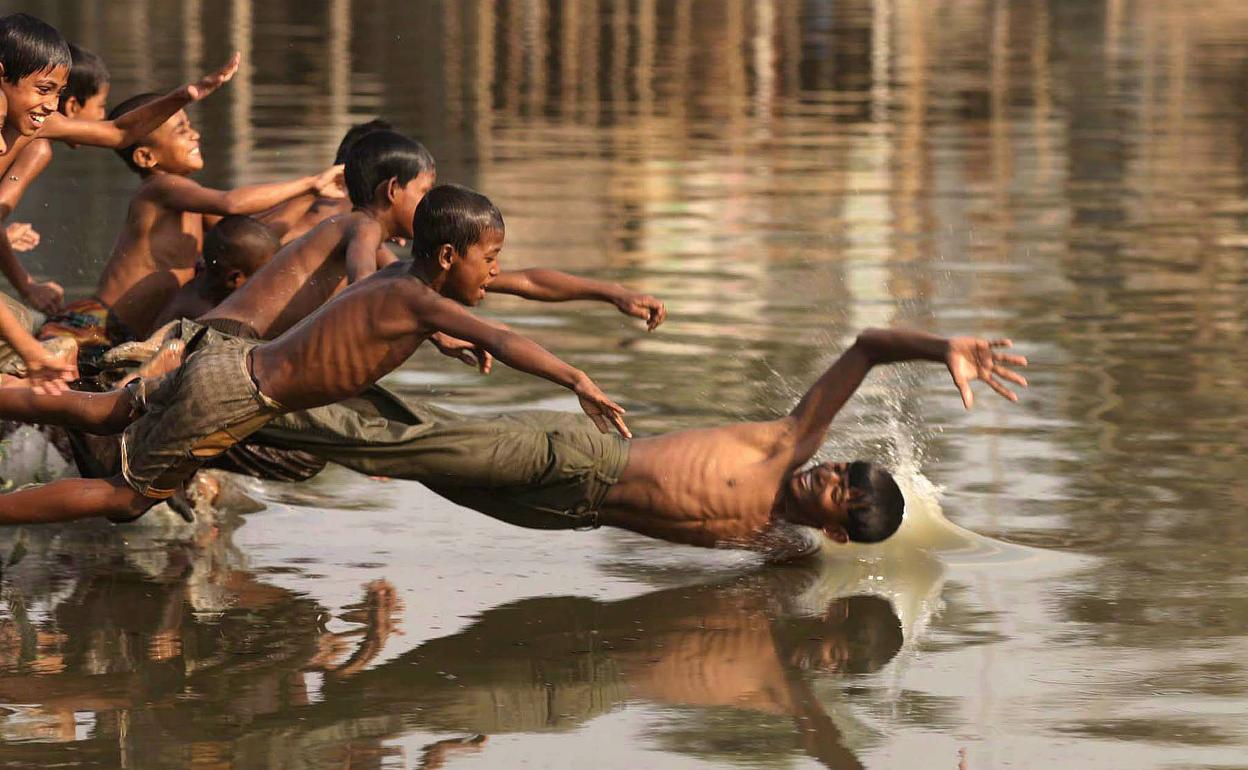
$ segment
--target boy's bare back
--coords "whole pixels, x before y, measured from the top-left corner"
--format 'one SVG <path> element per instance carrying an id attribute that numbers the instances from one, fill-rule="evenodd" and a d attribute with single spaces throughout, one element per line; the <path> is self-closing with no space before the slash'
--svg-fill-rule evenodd
<path id="1" fill-rule="evenodd" d="M 347 285 L 347 247 L 358 239 L 363 244 L 371 244 L 376 257 L 376 269 L 398 259 L 382 246 L 382 230 L 373 217 L 360 210 L 325 220 L 303 236 L 282 247 L 266 265 L 249 278 L 246 283 L 200 320 L 227 319 L 248 323 L 264 340 L 277 337 L 309 315 Z"/>

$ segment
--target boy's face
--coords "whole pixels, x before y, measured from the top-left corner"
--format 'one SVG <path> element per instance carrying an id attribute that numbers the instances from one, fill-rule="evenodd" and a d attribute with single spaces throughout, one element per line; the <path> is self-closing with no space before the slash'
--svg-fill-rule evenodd
<path id="1" fill-rule="evenodd" d="M 849 540 L 844 528 L 847 519 L 850 490 L 848 485 L 849 464 L 825 462 L 792 474 L 788 481 L 787 490 L 790 503 L 789 513 L 792 521 L 821 529 L 835 541 L 843 543 Z"/>
<path id="2" fill-rule="evenodd" d="M 33 135 L 42 125 L 47 116 L 58 110 L 60 92 L 67 82 L 68 68 L 62 66 L 31 74 L 19 79 L 16 84 L 0 79 L 0 88 L 8 102 L 7 118 L 5 124 L 22 135 Z"/>
<path id="3" fill-rule="evenodd" d="M 142 168 L 152 170 L 159 169 L 169 173 L 188 174 L 202 169 L 203 163 L 199 142 L 200 136 L 191 125 L 188 117 L 184 111 L 179 111 L 158 128 L 146 137 L 135 151 L 135 162 Z"/>
<path id="4" fill-rule="evenodd" d="M 409 239 L 413 237 L 412 225 L 416 207 L 436 182 L 436 171 L 427 171 L 420 174 L 402 187 L 393 203 L 400 229 L 397 235 Z"/>
<path id="5" fill-rule="evenodd" d="M 75 97 L 71 97 L 66 101 L 64 112 L 68 117 L 86 120 L 103 121 L 107 113 L 107 101 L 111 85 L 106 81 L 96 93 L 80 104 Z"/>
<path id="6" fill-rule="evenodd" d="M 449 270 L 441 293 L 466 305 L 475 306 L 485 298 L 485 288 L 500 271 L 500 256 L 505 234 L 497 230 L 486 230 L 480 240 L 468 247 L 464 252 L 457 255 Z"/>

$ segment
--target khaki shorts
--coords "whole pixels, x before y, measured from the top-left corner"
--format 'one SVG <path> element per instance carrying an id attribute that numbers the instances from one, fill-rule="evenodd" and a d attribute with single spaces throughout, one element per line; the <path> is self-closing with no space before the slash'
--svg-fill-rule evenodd
<path id="1" fill-rule="evenodd" d="M 578 414 L 548 411 L 526 411 L 490 416 L 465 416 L 441 408 L 402 400 L 382 388 L 372 387 L 359 396 L 334 405 L 282 415 L 258 433 L 254 439 L 282 447 L 300 449 L 365 474 L 417 480 L 454 502 L 512 524 L 538 530 L 596 527 L 598 507 L 627 464 L 628 442 L 614 434 L 601 434 L 589 419 Z"/>
<path id="2" fill-rule="evenodd" d="M 206 329 L 188 344 L 188 357 L 181 367 L 150 383 L 140 380 L 128 386 L 140 415 L 123 433 L 121 443 L 122 474 L 130 486 L 145 497 L 159 499 L 170 497 L 197 469 L 255 431 L 283 411 L 278 403 L 261 393 L 251 374 L 248 359 L 257 342 L 223 336 Z"/>

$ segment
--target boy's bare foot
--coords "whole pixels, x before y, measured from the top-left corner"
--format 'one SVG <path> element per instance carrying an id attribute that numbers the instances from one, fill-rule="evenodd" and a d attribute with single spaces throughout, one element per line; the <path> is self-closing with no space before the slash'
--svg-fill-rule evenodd
<path id="1" fill-rule="evenodd" d="M 106 366 L 114 366 L 129 363 L 142 364 L 148 361 L 158 352 L 169 337 L 174 328 L 179 325 L 180 321 L 171 321 L 158 329 L 145 340 L 128 342 L 116 346 L 105 352 L 101 358 L 101 363 Z"/>

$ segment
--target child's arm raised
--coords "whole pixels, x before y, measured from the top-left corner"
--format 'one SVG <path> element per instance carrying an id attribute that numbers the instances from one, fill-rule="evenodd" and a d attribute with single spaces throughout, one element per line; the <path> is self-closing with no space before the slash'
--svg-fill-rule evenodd
<path id="1" fill-rule="evenodd" d="M 96 121 L 70 118 L 55 112 L 48 116 L 38 135 L 44 138 L 64 141 L 72 144 L 117 148 L 130 147 L 152 132 L 186 105 L 204 98 L 218 89 L 232 78 L 239 66 L 240 54 L 235 53 L 224 67 L 194 83 L 181 87 L 156 100 L 125 113 L 114 120 Z"/>
<path id="2" fill-rule="evenodd" d="M 203 186 L 191 179 L 175 174 L 159 175 L 150 181 L 145 192 L 150 199 L 171 209 L 220 216 L 235 214 L 249 215 L 264 211 L 288 199 L 310 192 L 322 192 L 334 187 L 342 173 L 342 166 L 334 166 L 319 174 L 283 182 L 250 185 L 229 190 L 219 190 Z"/>
<path id="3" fill-rule="evenodd" d="M 623 418 L 625 410 L 608 398 L 586 374 L 558 358 L 537 343 L 511 331 L 488 324 L 473 315 L 456 302 L 436 295 L 425 295 L 413 303 L 413 311 L 422 327 L 443 332 L 457 338 L 479 345 L 500 361 L 515 369 L 541 377 L 571 390 L 576 394 L 583 410 L 603 433 L 609 432 L 612 425 L 625 437 L 632 438 Z"/>
<path id="4" fill-rule="evenodd" d="M 55 282 L 35 282 L 19 260 L 4 228 L 0 228 L 0 269 L 23 299 L 41 312 L 49 314 L 58 310 L 64 294 L 63 288 Z M 52 157 L 49 142 L 36 140 L 27 145 L 13 162 L 0 185 L 0 221 L 6 220 L 16 207 L 32 181 L 46 168 Z"/>
<path id="5" fill-rule="evenodd" d="M 997 377 L 1026 388 L 1026 380 L 1005 365 L 1027 366 L 1026 358 L 1020 356 L 998 352 L 999 348 L 1010 347 L 1013 343 L 1006 339 L 986 340 L 968 337 L 945 338 L 922 332 L 907 330 L 868 329 L 858 336 L 854 344 L 820 377 L 786 418 L 793 441 L 792 465 L 796 467 L 810 459 L 818 449 L 832 420 L 860 385 L 870 369 L 879 364 L 921 360 L 945 363 L 968 410 L 973 402 L 969 381 L 977 379 L 987 382 L 992 389 L 1009 400 L 1016 401 L 1017 395 L 1004 386 Z"/>
<path id="6" fill-rule="evenodd" d="M 525 270 L 500 272 L 487 287 L 487 291 L 510 294 L 537 301 L 554 302 L 577 300 L 594 300 L 612 303 L 623 313 L 647 321 L 647 330 L 653 330 L 666 319 L 666 309 L 663 303 L 655 297 L 630 290 L 619 284 L 578 277 L 558 270 L 535 268 Z"/>

